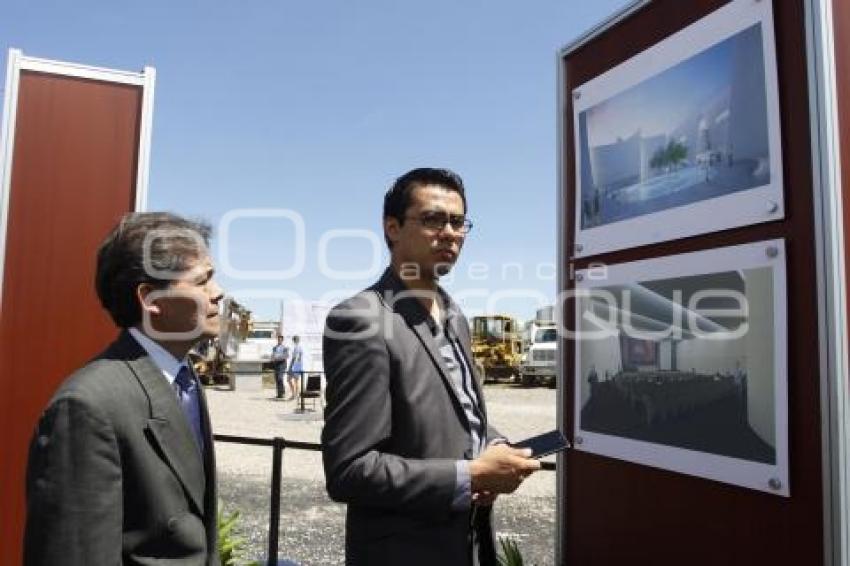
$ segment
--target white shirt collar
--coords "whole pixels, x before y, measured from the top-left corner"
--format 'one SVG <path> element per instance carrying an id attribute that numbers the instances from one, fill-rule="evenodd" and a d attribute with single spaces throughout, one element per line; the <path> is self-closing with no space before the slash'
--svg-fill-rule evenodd
<path id="1" fill-rule="evenodd" d="M 188 367 L 187 359 L 178 360 L 160 345 L 135 327 L 127 329 L 131 335 L 148 354 L 157 367 L 161 370 L 168 382 L 172 387 L 177 374 L 182 367 Z"/>

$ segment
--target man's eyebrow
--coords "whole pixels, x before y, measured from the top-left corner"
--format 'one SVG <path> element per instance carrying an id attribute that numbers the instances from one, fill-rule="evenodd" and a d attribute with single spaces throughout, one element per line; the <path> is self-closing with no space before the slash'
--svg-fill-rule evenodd
<path id="1" fill-rule="evenodd" d="M 212 278 L 215 272 L 214 268 L 210 268 L 198 275 L 197 280 L 198 281 L 206 281 Z"/>

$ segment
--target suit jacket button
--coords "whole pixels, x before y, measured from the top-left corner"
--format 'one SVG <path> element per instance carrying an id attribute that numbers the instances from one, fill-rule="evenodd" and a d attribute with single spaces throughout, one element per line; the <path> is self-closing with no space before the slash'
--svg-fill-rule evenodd
<path id="1" fill-rule="evenodd" d="M 49 437 L 46 435 L 40 435 L 37 442 L 39 447 L 43 448 L 47 446 L 49 442 Z"/>
<path id="2" fill-rule="evenodd" d="M 172 533 L 176 531 L 178 522 L 178 520 L 176 517 L 172 517 L 168 519 L 167 523 L 167 527 L 168 531 Z"/>

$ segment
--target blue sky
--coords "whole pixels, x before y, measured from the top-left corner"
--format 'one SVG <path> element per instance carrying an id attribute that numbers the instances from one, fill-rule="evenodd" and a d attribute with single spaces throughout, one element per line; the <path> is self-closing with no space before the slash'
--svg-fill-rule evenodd
<path id="1" fill-rule="evenodd" d="M 260 319 L 276 318 L 279 301 L 259 295 L 330 299 L 369 285 L 386 263 L 380 221 L 383 193 L 397 176 L 416 166 L 444 166 L 458 171 L 467 185 L 470 216 L 475 223 L 448 289 L 460 296 L 469 315 L 490 307 L 528 320 L 540 302 L 554 299 L 556 136 L 555 103 L 556 50 L 628 2 L 624 0 L 543 0 L 527 4 L 503 0 L 369 1 L 115 2 L 14 0 L 5 2 L 0 27 L 0 46 L 20 48 L 28 55 L 130 70 L 152 64 L 157 72 L 148 210 L 165 209 L 217 223 L 232 209 L 286 209 L 296 212 L 304 221 L 304 267 L 295 277 L 275 280 L 240 279 L 221 274 L 220 283 L 254 309 Z M 293 224 L 281 218 L 234 220 L 228 241 L 230 264 L 242 270 L 283 270 L 297 259 Z M 319 239 L 331 229 L 369 231 L 378 248 L 365 237 L 336 237 L 319 254 Z M 377 253 L 379 259 L 371 273 L 339 281 L 328 277 L 322 263 L 338 271 L 364 271 Z"/>

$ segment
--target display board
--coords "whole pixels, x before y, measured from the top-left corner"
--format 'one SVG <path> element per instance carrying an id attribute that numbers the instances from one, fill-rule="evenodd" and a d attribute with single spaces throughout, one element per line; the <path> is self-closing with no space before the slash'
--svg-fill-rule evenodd
<path id="1" fill-rule="evenodd" d="M 28 447 L 38 415 L 65 376 L 102 350 L 116 336 L 116 329 L 96 298 L 93 282 L 96 250 L 106 234 L 124 213 L 143 207 L 146 190 L 154 72 L 129 73 L 28 57 L 12 49 L 8 59 L 0 159 L 0 352 L 0 428 L 4 432 L 0 471 L 0 543 L 0 564 L 20 564 L 24 514 L 24 479 Z"/>
<path id="2" fill-rule="evenodd" d="M 606 266 L 604 277 L 591 278 L 585 269 L 576 273 L 577 291 L 574 391 L 575 448 L 589 452 L 789 497 L 787 397 L 787 304 L 784 241 L 772 240 Z"/>
<path id="3" fill-rule="evenodd" d="M 771 2 L 733 1 L 572 91 L 576 156 L 576 256 L 585 256 L 783 218 L 784 205 L 774 27 Z"/>
<path id="4" fill-rule="evenodd" d="M 575 446 L 561 459 L 560 562 L 567 564 L 824 564 L 825 557 L 823 453 L 815 218 L 805 0 L 693 0 L 656 0 L 637 3 L 562 51 L 559 61 L 559 180 L 562 293 L 580 298 L 563 302 L 566 332 L 561 351 L 563 426 Z M 709 288 L 729 289 L 745 295 L 750 312 L 725 319 L 698 312 L 696 330 L 728 332 L 747 319 L 763 331 L 725 349 L 693 340 L 693 327 L 676 342 L 652 339 L 677 312 L 688 318 L 687 297 Z M 665 114 L 678 104 L 656 105 L 652 93 L 662 96 L 674 82 L 654 85 L 652 80 L 677 67 L 686 81 L 676 89 L 682 100 L 701 89 L 706 96 L 699 118 L 680 120 Z M 639 139 L 629 175 L 618 170 L 629 138 L 589 115 L 610 108 L 630 116 Z M 737 103 L 756 112 L 741 119 L 761 123 L 746 129 L 760 139 L 758 157 L 738 159 L 735 126 L 729 121 Z M 728 418 L 700 423 L 709 427 L 733 426 L 749 440 L 730 444 L 728 432 L 712 436 L 676 424 L 707 415 L 708 407 L 726 406 Z M 678 183 L 670 177 L 694 175 L 696 170 L 704 180 L 748 177 L 736 188 L 711 195 L 687 191 L 698 183 Z M 596 348 L 583 346 L 575 334 L 599 329 L 580 326 L 588 311 L 602 320 L 601 330 L 617 334 Z M 603 318 L 614 310 L 647 332 L 630 337 Z M 581 290 L 606 290 L 618 300 L 613 305 L 584 303 Z M 724 51 L 743 53 L 753 75 L 744 77 Z M 643 106 L 631 107 L 630 90 L 637 86 Z M 624 407 L 622 413 L 606 403 L 590 404 L 594 396 Z M 719 71 L 725 78 L 709 88 L 710 72 Z M 737 81 L 750 99 L 734 101 Z M 649 125 L 666 124 L 661 140 Z M 633 303 L 623 309 L 624 291 L 632 292 Z M 592 192 L 581 197 L 582 183 L 594 183 Z M 624 151 L 605 153 L 606 141 Z M 606 283 L 590 276 L 602 273 L 611 278 Z M 757 194 L 760 204 L 740 200 Z M 747 289 L 763 290 L 746 298 Z M 690 134 L 678 126 L 692 124 Z"/>

